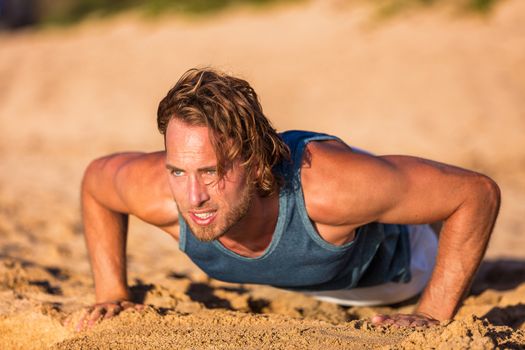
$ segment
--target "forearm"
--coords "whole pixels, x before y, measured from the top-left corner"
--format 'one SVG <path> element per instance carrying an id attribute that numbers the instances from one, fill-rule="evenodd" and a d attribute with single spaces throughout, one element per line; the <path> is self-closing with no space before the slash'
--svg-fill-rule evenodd
<path id="1" fill-rule="evenodd" d="M 500 201 L 499 190 L 494 183 L 486 178 L 480 178 L 480 182 L 476 184 L 469 197 L 464 201 L 450 217 L 446 219 L 440 234 L 438 253 L 435 267 L 430 281 L 423 293 L 417 311 L 441 321 L 452 318 L 468 290 L 485 252 L 497 215 Z"/>
<path id="2" fill-rule="evenodd" d="M 113 211 L 100 203 L 93 197 L 88 189 L 83 188 L 82 195 L 82 209 L 85 238 L 92 270 L 95 286 L 97 303 L 109 301 L 129 299 L 130 295 L 128 290 L 126 272 L 126 243 L 128 219 L 127 215 Z"/>

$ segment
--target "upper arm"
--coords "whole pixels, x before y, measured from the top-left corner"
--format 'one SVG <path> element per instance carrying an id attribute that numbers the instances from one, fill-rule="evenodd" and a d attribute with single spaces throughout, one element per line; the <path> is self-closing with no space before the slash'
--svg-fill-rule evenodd
<path id="1" fill-rule="evenodd" d="M 112 211 L 134 215 L 149 223 L 159 226 L 168 226 L 176 223 L 178 215 L 167 181 L 163 152 L 149 153 L 132 152 L 115 154 L 96 159 L 87 168 L 84 177 L 82 187 L 83 195 L 89 194 L 99 203 Z"/>
<path id="2" fill-rule="evenodd" d="M 301 172 L 306 205 L 309 215 L 314 222 L 337 226 L 348 225 L 356 227 L 375 221 L 386 223 L 409 224 L 429 223 L 444 220 L 457 210 L 479 185 L 488 179 L 479 174 L 456 167 L 416 157 L 402 156 L 383 156 L 379 157 L 353 152 L 344 144 L 333 142 L 309 143 L 309 162 L 303 166 Z"/>

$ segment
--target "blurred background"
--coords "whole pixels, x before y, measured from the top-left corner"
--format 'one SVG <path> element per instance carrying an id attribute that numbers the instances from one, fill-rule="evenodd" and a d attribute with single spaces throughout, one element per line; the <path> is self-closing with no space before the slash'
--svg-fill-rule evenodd
<path id="1" fill-rule="evenodd" d="M 156 129 L 156 111 L 158 103 L 183 72 L 192 67 L 212 66 L 247 79 L 258 93 L 266 113 L 278 130 L 309 129 L 338 135 L 350 144 L 377 154 L 411 154 L 481 171 L 497 179 L 503 190 L 503 208 L 488 253 L 489 258 L 522 258 L 525 239 L 525 6 L 524 0 L 470 0 L 458 1 L 418 0 L 362 1 L 340 0 L 209 0 L 151 0 L 0 0 L 0 243 L 0 255 L 37 259 L 45 264 L 71 264 L 72 268 L 88 271 L 81 231 L 78 193 L 83 170 L 90 160 L 105 154 L 129 150 L 155 151 L 163 147 L 162 138 Z M 130 239 L 131 264 L 149 254 L 154 256 L 176 247 L 169 238 L 149 226 L 133 224 Z"/>
<path id="2" fill-rule="evenodd" d="M 273 3 L 298 2 L 306 0 L 148 0 L 18 0 L 0 0 L 0 18 L 3 26 L 9 28 L 18 28 L 26 26 L 57 25 L 72 24 L 89 16 L 110 16 L 123 11 L 138 10 L 146 14 L 156 16 L 170 12 L 175 12 L 190 15 L 212 14 L 222 10 L 242 5 L 251 5 L 262 6 Z M 412 7 L 429 6 L 446 2 L 442 0 L 375 0 L 368 3 L 375 3 L 377 12 L 383 15 L 392 15 Z M 452 2 L 456 8 L 465 11 L 485 13 L 490 11 L 498 0 L 462 0 Z M 343 0 L 338 3 L 351 2 L 357 2 L 350 0 Z M 360 2 L 368 2 L 364 0 Z"/>

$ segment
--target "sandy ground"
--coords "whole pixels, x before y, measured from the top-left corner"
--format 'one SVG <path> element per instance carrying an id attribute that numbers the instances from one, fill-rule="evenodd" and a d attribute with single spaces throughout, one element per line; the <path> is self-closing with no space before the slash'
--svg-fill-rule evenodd
<path id="1" fill-rule="evenodd" d="M 129 14 L 109 21 L 92 20 L 73 28 L 0 35 L 0 341 L 2 348 L 96 349 L 101 348 L 291 348 L 358 349 L 369 348 L 412 349 L 427 348 L 458 349 L 525 348 L 525 69 L 525 3 L 521 0 L 503 0 L 489 17 L 458 16 L 442 11 L 409 13 L 379 23 L 372 20 L 368 8 L 344 5 L 343 1 L 319 1 L 258 12 L 243 10 L 197 21 L 168 16 L 153 23 Z M 240 75 L 251 81 L 260 95 L 266 111 L 278 129 L 312 129 L 336 134 L 351 144 L 379 154 L 413 154 L 487 172 L 500 183 L 503 194 L 502 210 L 486 258 L 469 295 L 455 320 L 427 330 L 373 328 L 366 318 L 378 312 L 410 312 L 416 301 L 384 308 L 345 308 L 316 301 L 306 296 L 259 286 L 226 284 L 209 279 L 181 254 L 171 238 L 154 228 L 132 219 L 129 241 L 129 275 L 134 294 L 149 306 L 143 313 L 129 311 L 86 332 L 76 333 L 63 321 L 78 318 L 80 308 L 93 302 L 93 289 L 81 228 L 78 190 L 82 172 L 89 160 L 108 153 L 126 150 L 158 150 L 163 142 L 155 128 L 156 105 L 185 69 L 208 64 Z"/>

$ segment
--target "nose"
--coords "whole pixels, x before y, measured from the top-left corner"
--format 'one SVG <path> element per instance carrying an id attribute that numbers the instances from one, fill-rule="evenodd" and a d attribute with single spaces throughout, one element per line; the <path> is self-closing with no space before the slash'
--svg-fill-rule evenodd
<path id="1" fill-rule="evenodd" d="M 194 207 L 199 207 L 209 200 L 210 198 L 206 184 L 197 176 L 190 177 L 189 192 L 189 198 L 190 204 Z"/>

